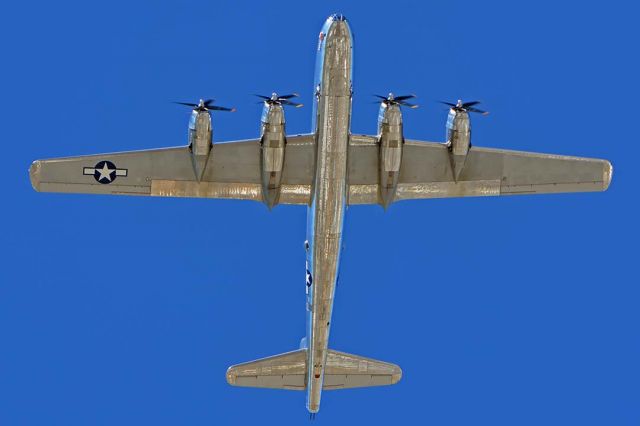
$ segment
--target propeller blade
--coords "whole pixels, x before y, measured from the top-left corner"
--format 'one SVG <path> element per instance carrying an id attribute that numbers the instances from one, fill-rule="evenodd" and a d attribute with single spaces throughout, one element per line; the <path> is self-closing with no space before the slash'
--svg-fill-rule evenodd
<path id="1" fill-rule="evenodd" d="M 396 101 L 403 101 L 409 99 L 416 98 L 416 95 L 412 94 L 408 95 L 398 96 L 394 97 L 395 102 Z"/>
<path id="2" fill-rule="evenodd" d="M 418 108 L 419 105 L 415 104 L 408 103 L 403 101 L 396 102 L 403 106 L 404 106 L 408 107 L 412 109 Z"/>
<path id="3" fill-rule="evenodd" d="M 197 104 L 192 103 L 178 102 L 174 102 L 172 103 L 188 106 L 192 107 L 196 107 L 199 105 Z"/>
<path id="4" fill-rule="evenodd" d="M 296 97 L 299 97 L 299 94 L 297 93 L 293 93 L 291 94 L 279 96 L 278 97 L 279 100 L 285 100 Z"/>
<path id="5" fill-rule="evenodd" d="M 472 101 L 470 102 L 466 102 L 462 104 L 462 107 L 466 109 L 475 105 L 479 104 L 481 102 L 479 101 Z"/>
<path id="6" fill-rule="evenodd" d="M 385 101 L 388 100 L 386 96 L 383 96 L 375 94 L 373 96 L 380 98 L 380 99 Z"/>
<path id="7" fill-rule="evenodd" d="M 456 104 L 448 102 L 440 101 L 439 102 L 441 103 L 455 108 L 456 106 Z"/>
<path id="8" fill-rule="evenodd" d="M 490 113 L 487 111 L 482 110 L 475 108 L 467 108 L 466 107 L 467 111 L 472 112 L 479 113 L 483 115 L 487 115 Z"/>
<path id="9" fill-rule="evenodd" d="M 214 99 L 208 99 L 204 101 L 204 106 L 207 107 L 213 102 L 214 102 Z"/>
<path id="10" fill-rule="evenodd" d="M 283 105 L 287 105 L 296 107 L 296 108 L 304 106 L 303 105 L 303 104 L 290 101 L 284 99 L 278 101 Z"/>
<path id="11" fill-rule="evenodd" d="M 225 111 L 234 112 L 237 110 L 234 108 L 229 108 L 217 106 L 211 106 L 207 107 L 208 110 Z"/>
<path id="12" fill-rule="evenodd" d="M 267 96 L 256 94 L 253 95 L 257 97 L 258 97 L 264 100 L 270 100 L 271 98 Z"/>

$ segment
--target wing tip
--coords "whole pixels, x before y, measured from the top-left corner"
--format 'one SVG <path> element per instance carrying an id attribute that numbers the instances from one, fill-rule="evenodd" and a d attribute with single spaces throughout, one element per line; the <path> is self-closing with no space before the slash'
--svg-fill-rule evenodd
<path id="1" fill-rule="evenodd" d="M 391 378 L 391 383 L 392 385 L 397 383 L 401 380 L 402 376 L 402 370 L 398 365 L 394 365 L 394 371 Z"/>
<path id="2" fill-rule="evenodd" d="M 34 190 L 39 192 L 40 190 L 40 177 L 41 165 L 41 161 L 37 160 L 31 164 L 31 165 L 29 169 L 29 173 L 31 184 Z"/>
<path id="3" fill-rule="evenodd" d="M 613 167 L 610 161 L 604 160 L 603 173 L 603 191 L 606 191 L 609 187 L 612 179 L 613 171 Z"/>
<path id="4" fill-rule="evenodd" d="M 227 369 L 226 376 L 227 383 L 230 385 L 235 386 L 236 384 L 237 375 L 234 366 L 232 366 Z"/>

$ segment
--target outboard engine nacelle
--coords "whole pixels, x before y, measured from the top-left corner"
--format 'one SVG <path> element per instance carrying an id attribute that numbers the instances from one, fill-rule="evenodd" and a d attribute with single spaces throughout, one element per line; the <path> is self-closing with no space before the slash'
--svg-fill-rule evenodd
<path id="1" fill-rule="evenodd" d="M 469 116 L 469 112 L 476 112 L 485 115 L 489 113 L 473 107 L 480 102 L 475 101 L 464 103 L 460 100 L 455 104 L 444 102 L 443 103 L 451 107 L 448 114 L 446 129 L 446 143 L 449 150 L 451 167 L 454 181 L 458 180 L 465 165 L 467 156 L 471 145 L 471 128 Z"/>
<path id="2" fill-rule="evenodd" d="M 285 121 L 283 108 L 281 105 L 265 104 L 262 115 L 261 124 L 261 164 L 262 186 L 263 199 L 266 205 L 271 209 L 278 201 L 280 193 L 280 188 L 284 163 L 285 147 Z"/>
<path id="3" fill-rule="evenodd" d="M 190 117 L 188 129 L 188 146 L 191 154 L 194 171 L 197 181 L 201 180 L 208 162 L 209 157 L 212 147 L 212 127 L 210 111 L 225 111 L 234 112 L 236 108 L 228 108 L 213 105 L 214 99 L 201 100 L 201 98 L 198 104 L 181 102 L 175 102 L 175 103 L 192 107 L 193 109 Z"/>
<path id="4" fill-rule="evenodd" d="M 467 111 L 458 111 L 451 109 L 448 115 L 446 128 L 447 130 L 447 145 L 449 149 L 451 164 L 454 180 L 457 180 L 464 166 L 470 146 L 471 133 L 469 117 Z"/>
<path id="5" fill-rule="evenodd" d="M 202 177 L 207 164 L 212 145 L 212 130 L 211 117 L 208 111 L 203 111 L 193 110 L 189 122 L 189 148 L 191 152 L 192 161 L 197 180 L 200 181 Z"/>

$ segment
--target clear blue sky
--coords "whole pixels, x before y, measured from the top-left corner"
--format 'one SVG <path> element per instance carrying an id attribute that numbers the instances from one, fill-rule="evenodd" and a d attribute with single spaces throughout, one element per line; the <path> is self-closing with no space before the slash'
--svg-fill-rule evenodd
<path id="1" fill-rule="evenodd" d="M 548 425 L 637 425 L 640 420 L 640 325 L 638 275 L 638 98 L 638 7 L 631 1 L 585 2 L 444 2 L 235 1 L 231 2 L 36 1 L 6 3 L 0 16 L 2 45 L 0 138 L 3 149 L 0 267 L 0 425 L 142 425 L 300 424 L 307 420 L 303 393 L 235 388 L 226 385 L 224 374 L 228 365 L 294 349 L 304 333 L 304 207 L 278 207 L 269 213 L 263 205 L 249 202 L 43 194 L 32 191 L 26 170 L 33 159 L 185 144 L 189 111 L 169 102 L 215 97 L 221 105 L 237 106 L 239 112 L 214 116 L 215 140 L 249 139 L 258 135 L 260 107 L 249 94 L 296 91 L 310 105 L 317 35 L 326 16 L 338 10 L 347 16 L 355 35 L 353 132 L 375 133 L 376 110 L 371 93 L 417 93 L 422 108 L 405 112 L 405 135 L 414 139 L 443 140 L 446 112 L 435 100 L 480 99 L 492 115 L 473 118 L 474 145 L 607 158 L 616 170 L 608 193 L 421 201 L 395 204 L 385 214 L 379 206 L 359 206 L 348 209 L 341 285 L 337 288 L 331 347 L 400 364 L 405 375 L 395 387 L 325 392 L 317 424 Z M 287 110 L 289 132 L 309 132 L 310 108 Z"/>

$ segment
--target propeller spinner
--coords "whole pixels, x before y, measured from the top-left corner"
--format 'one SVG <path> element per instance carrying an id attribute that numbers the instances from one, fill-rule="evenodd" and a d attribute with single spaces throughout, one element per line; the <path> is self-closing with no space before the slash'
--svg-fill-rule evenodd
<path id="1" fill-rule="evenodd" d="M 399 105 L 414 109 L 418 107 L 419 105 L 406 102 L 407 98 L 408 99 L 416 98 L 416 95 L 412 94 L 408 95 L 396 96 L 390 92 L 387 97 L 379 95 L 373 95 L 378 98 L 379 98 L 381 103 L 388 105 Z"/>
<path id="2" fill-rule="evenodd" d="M 475 101 L 467 102 L 463 103 L 462 100 L 458 100 L 456 104 L 448 102 L 440 101 L 440 103 L 447 105 L 452 109 L 456 111 L 472 112 L 477 113 L 484 115 L 488 115 L 490 112 L 482 110 L 473 107 L 481 102 L 479 101 Z"/>
<path id="3" fill-rule="evenodd" d="M 174 103 L 191 107 L 195 110 L 200 111 L 223 111 L 234 112 L 237 110 L 234 108 L 230 108 L 212 105 L 215 99 L 208 99 L 206 100 L 200 99 L 199 104 L 180 102 L 174 102 Z"/>
<path id="4" fill-rule="evenodd" d="M 299 97 L 299 94 L 295 93 L 290 94 L 286 95 L 279 95 L 274 91 L 271 96 L 267 96 L 255 94 L 255 95 L 263 100 L 259 102 L 261 103 L 263 102 L 269 105 L 282 105 L 293 106 L 297 108 L 302 107 L 303 104 L 295 102 L 288 100 L 295 97 Z"/>

